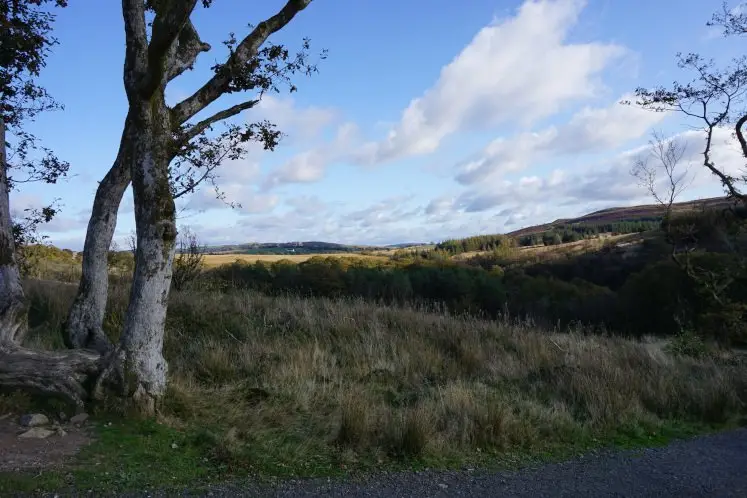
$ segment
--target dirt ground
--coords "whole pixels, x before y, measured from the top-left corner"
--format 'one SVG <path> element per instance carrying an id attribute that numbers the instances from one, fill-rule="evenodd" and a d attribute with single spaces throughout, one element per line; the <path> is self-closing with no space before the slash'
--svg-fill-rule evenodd
<path id="1" fill-rule="evenodd" d="M 71 424 L 62 423 L 60 424 L 66 433 L 64 436 L 54 434 L 44 439 L 31 439 L 19 438 L 18 435 L 28 430 L 18 424 L 19 414 L 0 414 L 0 472 L 13 472 L 55 468 L 61 466 L 92 440 L 87 426 L 77 427 Z"/>

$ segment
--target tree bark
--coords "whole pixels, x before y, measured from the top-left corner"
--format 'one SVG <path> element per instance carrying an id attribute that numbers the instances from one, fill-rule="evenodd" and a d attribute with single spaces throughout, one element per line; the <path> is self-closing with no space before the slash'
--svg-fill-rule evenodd
<path id="1" fill-rule="evenodd" d="M 16 261 L 14 239 L 12 229 L 12 221 L 10 213 L 7 155 L 5 136 L 5 123 L 0 117 L 0 344 L 21 344 L 27 330 L 27 305 L 21 283 L 20 272 Z"/>
<path id="2" fill-rule="evenodd" d="M 100 183 L 97 189 L 87 229 L 82 260 L 82 273 L 76 297 L 69 311 L 65 331 L 65 343 L 70 348 L 84 348 L 93 349 L 103 354 L 109 353 L 113 347 L 102 328 L 108 296 L 108 253 L 116 227 L 118 210 L 123 196 L 130 182 L 131 177 L 129 164 L 125 163 L 126 151 L 131 138 L 132 126 L 130 115 L 126 119 L 118 154 L 113 165 Z"/>
<path id="3" fill-rule="evenodd" d="M 79 350 L 71 351 L 37 351 L 6 343 L 0 345 L 0 386 L 4 389 L 16 389 L 46 396 L 58 397 L 81 409 L 89 397 L 89 393 L 102 368 L 103 357 L 92 351 Z"/>
<path id="4" fill-rule="evenodd" d="M 121 354 L 119 360 L 122 364 L 126 392 L 134 408 L 144 415 L 152 415 L 157 410 L 166 389 L 167 364 L 162 354 L 164 330 L 177 232 L 175 216 L 175 207 L 169 184 L 169 165 L 171 158 L 171 139 L 169 115 L 162 93 L 158 92 L 153 98 L 154 102 L 139 103 L 136 137 L 130 159 L 136 221 L 137 243 L 135 271 L 121 343 Z"/>

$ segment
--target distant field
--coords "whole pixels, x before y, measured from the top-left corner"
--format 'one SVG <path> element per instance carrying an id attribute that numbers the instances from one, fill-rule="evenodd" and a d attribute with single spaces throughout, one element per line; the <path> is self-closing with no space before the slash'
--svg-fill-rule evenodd
<path id="1" fill-rule="evenodd" d="M 318 253 L 320 254 L 282 255 L 266 255 L 244 254 L 231 254 L 205 255 L 205 267 L 214 267 L 235 262 L 237 260 L 252 263 L 257 261 L 272 262 L 283 260 L 288 260 L 298 263 L 305 261 L 315 256 L 324 257 L 337 257 L 348 258 L 352 257 L 363 258 L 387 259 L 383 256 L 369 256 L 358 253 Z"/>

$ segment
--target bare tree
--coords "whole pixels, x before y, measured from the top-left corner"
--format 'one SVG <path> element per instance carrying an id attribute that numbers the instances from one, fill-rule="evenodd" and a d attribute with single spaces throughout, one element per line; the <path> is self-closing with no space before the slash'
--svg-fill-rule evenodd
<path id="1" fill-rule="evenodd" d="M 687 149 L 687 143 L 675 137 L 666 140 L 660 132 L 654 131 L 650 140 L 648 154 L 637 158 L 631 171 L 632 176 L 636 178 L 640 186 L 646 189 L 656 202 L 665 208 L 664 221 L 671 220 L 672 207 L 676 200 L 692 182 L 693 178 L 689 173 L 689 166 L 680 164 Z M 662 172 L 664 185 L 662 189 Z"/>
<path id="2" fill-rule="evenodd" d="M 134 259 L 137 253 L 137 243 L 136 234 L 133 230 L 128 237 L 128 247 L 132 254 L 132 255 Z"/>
<path id="3" fill-rule="evenodd" d="M 179 236 L 178 250 L 174 262 L 172 281 L 173 288 L 177 290 L 182 290 L 189 284 L 198 278 L 202 271 L 204 264 L 204 259 L 205 247 L 201 244 L 197 235 L 188 227 L 182 227 Z"/>

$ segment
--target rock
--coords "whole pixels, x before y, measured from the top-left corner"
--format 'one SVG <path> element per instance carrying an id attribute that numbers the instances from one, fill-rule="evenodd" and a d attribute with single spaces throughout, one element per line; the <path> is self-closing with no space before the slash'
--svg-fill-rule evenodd
<path id="1" fill-rule="evenodd" d="M 66 413 L 62 412 L 61 411 L 58 415 L 59 420 L 62 422 L 64 422 L 68 420 L 68 417 Z"/>
<path id="2" fill-rule="evenodd" d="M 447 489 L 448 487 L 448 485 L 443 483 L 439 483 L 438 486 L 442 489 Z"/>
<path id="3" fill-rule="evenodd" d="M 49 418 L 42 414 L 25 414 L 20 417 L 19 422 L 21 426 L 28 427 L 37 427 L 49 424 Z"/>
<path id="4" fill-rule="evenodd" d="M 56 428 L 55 426 L 55 431 L 58 436 L 63 437 L 67 435 L 67 433 L 62 427 L 58 426 Z"/>
<path id="5" fill-rule="evenodd" d="M 18 436 L 20 438 L 26 438 L 43 439 L 48 437 L 55 433 L 55 431 L 51 430 L 41 427 L 34 427 L 23 433 Z"/>
<path id="6" fill-rule="evenodd" d="M 81 424 L 85 422 L 88 418 L 90 416 L 86 413 L 80 413 L 70 418 L 70 422 L 74 424 Z"/>

